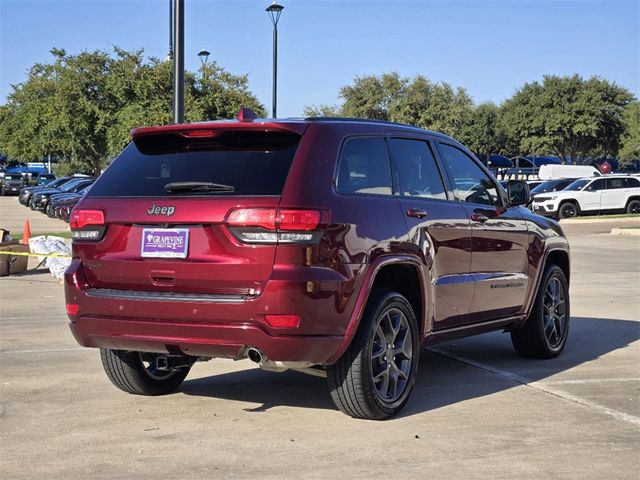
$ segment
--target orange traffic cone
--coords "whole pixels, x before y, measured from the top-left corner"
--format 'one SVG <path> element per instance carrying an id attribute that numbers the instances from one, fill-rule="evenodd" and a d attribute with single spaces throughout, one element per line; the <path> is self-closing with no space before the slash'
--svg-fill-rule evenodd
<path id="1" fill-rule="evenodd" d="M 28 220 L 25 220 L 23 230 L 23 236 L 21 242 L 22 244 L 27 245 L 29 244 L 29 240 L 31 236 L 31 234 L 30 225 Z"/>

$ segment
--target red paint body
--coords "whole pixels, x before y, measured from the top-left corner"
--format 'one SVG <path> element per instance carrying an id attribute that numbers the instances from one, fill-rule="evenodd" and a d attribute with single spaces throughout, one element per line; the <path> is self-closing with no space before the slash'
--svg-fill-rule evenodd
<path id="1" fill-rule="evenodd" d="M 182 353 L 203 357 L 243 358 L 249 346 L 263 351 L 271 360 L 334 363 L 350 344 L 373 286 L 385 270 L 398 265 L 406 265 L 419 292 L 413 308 L 418 312 L 422 343 L 520 325 L 529 312 L 548 254 L 559 258 L 569 277 L 568 245 L 557 222 L 534 215 L 524 207 L 491 207 L 452 200 L 440 200 L 390 195 L 348 195 L 338 193 L 333 185 L 340 151 L 345 139 L 352 136 L 390 136 L 425 140 L 432 143 L 441 142 L 464 148 L 446 136 L 411 127 L 377 122 L 307 121 L 206 123 L 135 129 L 134 138 L 172 132 L 205 139 L 210 128 L 214 138 L 220 130 L 287 132 L 302 135 L 281 196 L 232 196 L 152 198 L 84 198 L 76 209 L 104 211 L 106 228 L 100 241 L 73 241 L 73 262 L 65 277 L 66 303 L 73 305 L 70 326 L 77 341 L 83 346 L 140 351 Z M 319 241 L 309 244 L 248 245 L 238 241 L 224 221 L 231 209 L 250 207 L 327 211 L 328 224 L 321 227 Z M 153 259 L 140 257 L 141 231 L 146 226 L 176 226 L 189 227 L 189 253 L 186 259 Z M 299 316 L 300 324 L 292 328 L 271 327 L 265 315 Z M 152 205 L 176 208 L 171 217 L 152 216 L 147 213 Z M 159 297 L 129 298 L 131 291 L 136 295 L 154 294 Z M 487 221 L 477 221 L 480 215 L 488 217 Z"/>

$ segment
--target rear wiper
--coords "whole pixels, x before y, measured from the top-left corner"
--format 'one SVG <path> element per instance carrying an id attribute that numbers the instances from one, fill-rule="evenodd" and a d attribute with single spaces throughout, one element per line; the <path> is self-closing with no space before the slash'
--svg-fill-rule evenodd
<path id="1" fill-rule="evenodd" d="M 164 190 L 169 193 L 180 192 L 231 192 L 235 191 L 235 187 L 231 185 L 220 184 L 209 182 L 172 182 L 164 185 Z"/>

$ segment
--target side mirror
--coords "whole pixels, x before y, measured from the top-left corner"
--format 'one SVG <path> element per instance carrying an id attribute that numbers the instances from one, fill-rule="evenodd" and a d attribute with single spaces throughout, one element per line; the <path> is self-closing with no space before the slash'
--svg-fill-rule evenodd
<path id="1" fill-rule="evenodd" d="M 509 180 L 507 188 L 508 196 L 510 205 L 513 206 L 528 205 L 531 200 L 529 185 L 525 181 L 517 180 Z"/>

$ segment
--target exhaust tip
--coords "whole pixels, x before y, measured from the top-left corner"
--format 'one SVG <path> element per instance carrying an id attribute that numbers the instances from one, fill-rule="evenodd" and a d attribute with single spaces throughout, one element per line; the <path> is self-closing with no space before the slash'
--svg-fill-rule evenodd
<path id="1" fill-rule="evenodd" d="M 250 347 L 247 351 L 247 357 L 252 361 L 255 363 L 261 363 L 263 359 L 263 356 L 261 352 L 257 349 L 253 347 Z"/>

